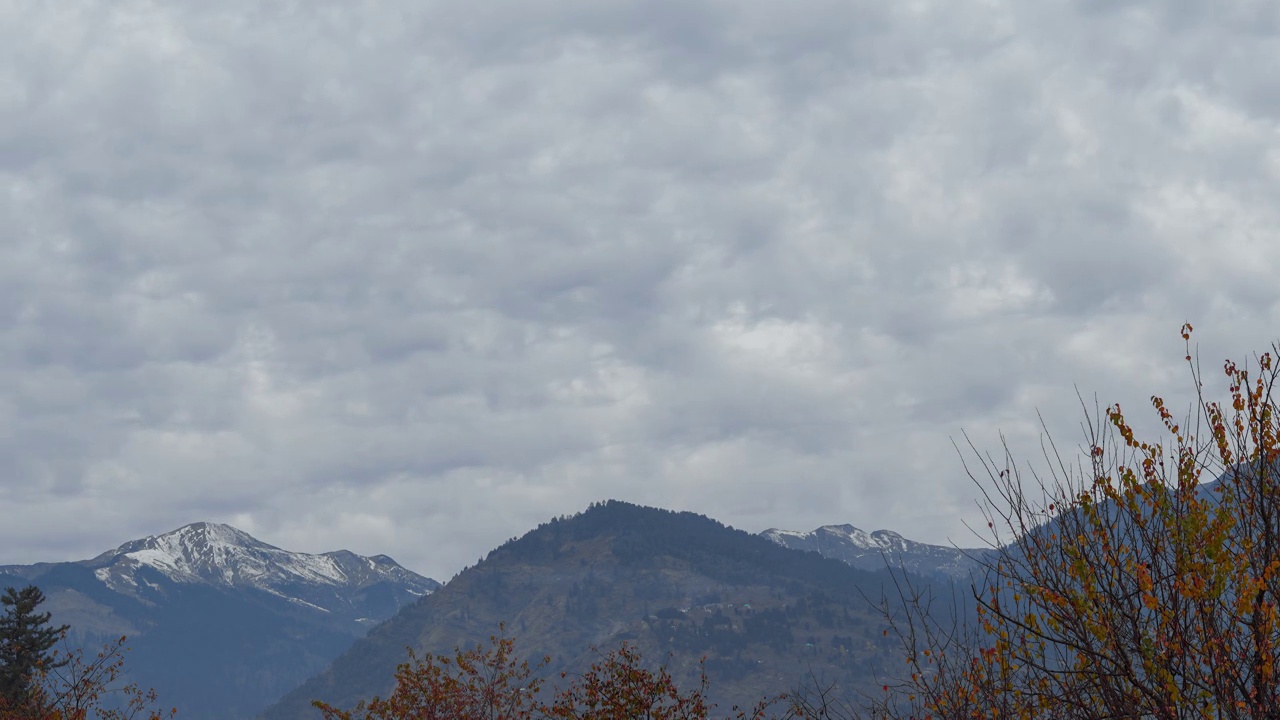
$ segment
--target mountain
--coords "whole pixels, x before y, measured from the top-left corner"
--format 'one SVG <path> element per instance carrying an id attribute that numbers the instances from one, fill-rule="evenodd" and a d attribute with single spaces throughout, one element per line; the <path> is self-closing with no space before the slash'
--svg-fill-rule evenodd
<path id="1" fill-rule="evenodd" d="M 570 518 L 556 519 L 492 551 L 482 562 L 460 573 L 442 588 L 381 625 L 265 713 L 266 720 L 298 720 L 315 717 L 309 702 L 317 699 L 343 706 L 392 690 L 394 667 L 407 659 L 406 650 L 448 654 L 457 646 L 469 647 L 498 632 L 500 622 L 517 642 L 517 652 L 530 658 L 552 657 L 546 676 L 558 683 L 560 672 L 577 673 L 624 640 L 634 644 L 649 660 L 666 662 L 683 687 L 697 686 L 698 658 L 705 657 L 712 698 L 722 704 L 750 704 L 766 694 L 789 690 L 811 673 L 846 689 L 870 689 L 878 672 L 901 663 L 895 638 L 883 636 L 884 620 L 872 603 L 895 595 L 888 573 L 860 570 L 813 553 L 793 551 L 759 536 L 732 529 L 700 515 L 664 511 L 610 500 Z"/>
<path id="2" fill-rule="evenodd" d="M 801 532 L 773 529 L 762 532 L 762 536 L 782 546 L 797 550 L 812 551 L 863 570 L 879 570 L 887 567 L 900 568 L 927 577 L 939 577 L 958 580 L 968 580 L 971 572 L 979 571 L 979 560 L 991 551 L 987 549 L 965 549 L 921 543 L 907 539 L 892 531 L 880 530 L 868 533 L 850 524 L 822 526 L 810 532 Z"/>
<path id="3" fill-rule="evenodd" d="M 201 720 L 248 718 L 317 671 L 377 624 L 437 589 L 440 583 L 409 571 L 385 556 L 364 557 L 347 551 L 313 554 L 290 552 L 262 542 L 229 525 L 199 522 L 162 534 L 128 542 L 87 561 L 0 566 L 0 587 L 35 584 L 45 592 L 54 624 L 70 624 L 72 643 L 90 649 L 123 635 L 129 636 L 129 676 L 143 687 L 155 687 L 164 706 L 178 706 L 181 717 Z"/>
<path id="4" fill-rule="evenodd" d="M 366 557 L 344 550 L 315 555 L 288 551 L 261 542 L 244 532 L 227 525 L 198 522 L 168 533 L 128 542 L 85 563 L 108 589 L 143 601 L 155 591 L 140 576 L 140 571 L 157 571 L 176 584 L 199 584 L 239 591 L 258 590 L 296 605 L 324 612 L 334 625 L 352 623 L 351 632 L 360 634 L 359 626 L 370 626 L 394 613 L 402 606 L 438 588 L 440 583 L 410 572 L 385 555 Z"/>

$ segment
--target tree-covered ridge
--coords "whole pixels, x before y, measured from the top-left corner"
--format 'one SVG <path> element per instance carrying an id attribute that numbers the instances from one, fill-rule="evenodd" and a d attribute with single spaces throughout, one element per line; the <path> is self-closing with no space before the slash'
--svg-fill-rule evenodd
<path id="1" fill-rule="evenodd" d="M 756 535 L 732 528 L 700 514 L 640 506 L 617 500 L 606 500 L 572 517 L 552 519 L 519 539 L 512 539 L 490 553 L 489 558 L 499 558 L 505 553 L 516 559 L 529 562 L 553 562 L 567 543 L 602 537 L 610 538 L 612 555 L 625 565 L 636 567 L 650 567 L 660 558 L 673 558 L 688 562 L 693 570 L 726 583 L 748 583 L 766 579 L 772 583 L 788 581 L 838 592 L 859 593 L 878 598 L 883 584 L 889 580 L 887 573 L 850 572 L 844 564 L 815 553 L 790 550 Z"/>
<path id="2" fill-rule="evenodd" d="M 665 658 L 674 677 L 684 686 L 696 679 L 704 656 L 715 702 L 745 704 L 797 682 L 812 668 L 849 689 L 871 687 L 899 645 L 884 636 L 884 620 L 874 603 L 892 589 L 888 572 L 871 573 L 810 553 L 790 550 L 759 536 L 730 528 L 703 516 L 610 501 L 595 504 L 576 515 L 554 519 L 495 549 L 476 566 L 465 569 L 441 589 L 377 629 L 323 672 L 266 714 L 269 719 L 307 717 L 310 701 L 319 697 L 349 707 L 358 700 L 389 692 L 389 683 L 408 646 L 420 653 L 445 653 L 493 633 L 503 623 L 529 657 L 554 657 L 548 673 L 581 672 L 603 653 L 627 641 L 648 658 Z"/>

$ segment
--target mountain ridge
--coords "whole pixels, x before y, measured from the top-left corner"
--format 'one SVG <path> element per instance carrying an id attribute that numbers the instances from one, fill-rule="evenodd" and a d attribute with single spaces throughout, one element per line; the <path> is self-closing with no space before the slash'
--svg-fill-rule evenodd
<path id="1" fill-rule="evenodd" d="M 809 532 L 794 531 L 771 528 L 760 533 L 762 537 L 788 548 L 814 552 L 864 570 L 877 570 L 886 568 L 903 569 L 927 577 L 937 577 L 954 580 L 964 580 L 981 569 L 981 561 L 990 550 L 985 548 L 964 548 L 936 545 L 911 540 L 894 531 L 884 529 L 868 532 L 849 524 L 823 525 Z"/>
<path id="2" fill-rule="evenodd" d="M 357 604 L 351 595 L 372 586 L 386 582 L 398 584 L 410 595 L 420 597 L 438 588 L 440 583 L 407 570 L 386 555 L 362 556 L 345 549 L 318 554 L 288 551 L 258 540 L 247 533 L 228 525 L 201 521 L 189 524 L 169 532 L 129 541 L 92 559 L 80 563 L 92 569 L 96 577 L 113 591 L 141 598 L 138 571 L 144 567 L 152 568 L 177 583 L 201 583 L 230 588 L 253 588 L 326 612 L 351 611 Z"/>
<path id="3" fill-rule="evenodd" d="M 607 501 L 570 517 L 554 519 L 494 549 L 476 565 L 465 569 L 438 590 L 381 625 L 264 713 L 266 720 L 301 720 L 310 716 L 312 699 L 345 707 L 391 689 L 395 667 L 406 660 L 405 650 L 446 654 L 503 631 L 516 640 L 518 652 L 529 658 L 552 657 L 548 677 L 577 673 L 621 641 L 629 642 L 653 662 L 664 661 L 681 683 L 696 684 L 704 655 L 713 699 L 722 705 L 747 704 L 800 682 L 811 669 L 850 688 L 868 689 L 894 648 L 883 634 L 883 615 L 867 600 L 892 591 L 889 573 L 863 571 L 813 553 L 796 552 L 755 534 L 731 528 L 704 516 Z"/>
<path id="4" fill-rule="evenodd" d="M 316 554 L 291 552 L 265 543 L 232 526 L 198 521 L 165 533 L 131 540 L 87 560 L 0 566 L 0 586 L 34 584 L 43 589 L 54 624 L 71 624 L 71 640 L 92 655 L 101 644 L 124 635 L 129 637 L 131 679 L 157 690 L 163 704 L 179 706 L 181 717 L 203 720 L 250 717 L 321 668 L 371 628 L 436 590 L 440 583 L 403 568 L 386 555 L 364 556 L 345 550 Z"/>

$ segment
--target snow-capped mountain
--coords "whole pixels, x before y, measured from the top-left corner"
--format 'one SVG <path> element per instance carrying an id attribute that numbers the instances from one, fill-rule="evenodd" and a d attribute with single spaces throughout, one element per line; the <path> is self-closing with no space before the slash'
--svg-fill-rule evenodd
<path id="1" fill-rule="evenodd" d="M 367 557 L 344 551 L 315 554 L 292 552 L 264 543 L 229 525 L 199 522 L 162 534 L 131 541 L 86 561 L 0 567 L 0 588 L 35 584 L 44 591 L 54 624 L 70 624 L 72 641 L 94 653 L 104 640 L 128 636 L 130 676 L 144 687 L 155 687 L 163 704 L 179 706 L 181 717 L 198 720 L 253 717 L 266 705 L 327 664 L 371 628 L 440 587 L 437 582 L 407 570 L 385 555 Z"/>
<path id="2" fill-rule="evenodd" d="M 345 550 L 319 554 L 286 551 L 263 542 L 229 525 L 199 521 L 165 534 L 130 541 L 87 562 L 95 577 L 112 590 L 145 600 L 155 586 L 139 575 L 140 568 L 155 570 L 176 584 L 198 583 L 238 589 L 254 589 L 327 612 L 345 612 L 355 609 L 363 591 L 382 584 L 395 589 L 400 605 L 439 588 L 438 582 L 410 572 L 385 555 L 366 557 Z"/>
<path id="3" fill-rule="evenodd" d="M 769 529 L 759 534 L 790 549 L 813 551 L 861 569 L 878 570 L 886 567 L 901 568 L 924 576 L 939 575 L 957 579 L 967 579 L 978 566 L 978 559 L 988 550 L 980 549 L 966 549 L 922 543 L 910 540 L 893 531 L 885 530 L 866 532 L 850 524 L 823 526 L 809 532 Z"/>

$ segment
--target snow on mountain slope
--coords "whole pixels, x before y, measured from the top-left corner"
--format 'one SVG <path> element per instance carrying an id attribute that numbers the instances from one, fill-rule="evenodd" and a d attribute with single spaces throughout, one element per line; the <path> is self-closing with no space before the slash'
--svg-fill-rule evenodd
<path id="1" fill-rule="evenodd" d="M 416 603 L 440 584 L 413 573 L 384 555 L 365 557 L 345 550 L 318 554 L 291 552 L 272 546 L 228 525 L 199 522 L 162 534 L 131 541 L 89 560 L 0 567 L 0 586 L 35 584 L 44 591 L 54 624 L 70 624 L 69 640 L 93 652 L 105 638 L 129 637 L 131 678 L 144 687 L 156 687 L 165 703 L 182 708 L 181 716 L 194 720 L 255 717 L 259 710 L 318 671 L 370 629 Z"/>
<path id="2" fill-rule="evenodd" d="M 977 565 L 976 560 L 985 550 L 969 550 L 912 541 L 893 531 L 879 530 L 869 533 L 852 525 L 826 525 L 809 532 L 769 529 L 759 534 L 777 543 L 793 549 L 813 551 L 862 569 L 874 570 L 886 568 L 886 564 L 924 575 L 938 574 L 955 578 L 967 578 Z"/>
<path id="3" fill-rule="evenodd" d="M 139 587 L 139 569 L 146 568 L 157 570 L 172 582 L 207 584 L 238 589 L 253 588 L 326 610 L 331 603 L 326 601 L 381 583 L 389 583 L 415 596 L 427 594 L 439 586 L 435 581 L 412 573 L 384 555 L 365 557 L 347 551 L 313 554 L 286 551 L 258 540 L 242 531 L 225 524 L 197 522 L 167 533 L 128 542 L 89 561 L 96 578 L 113 590 L 134 595 Z"/>

